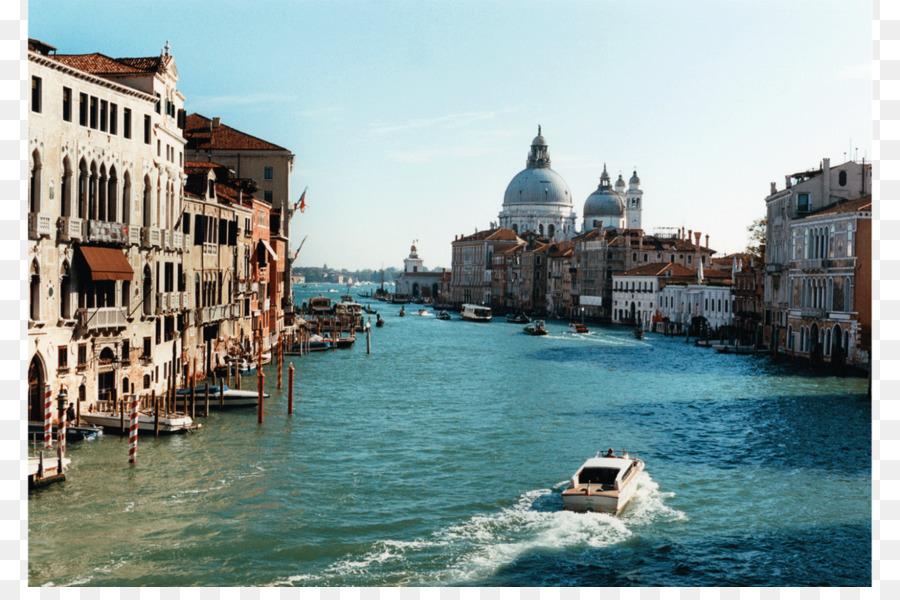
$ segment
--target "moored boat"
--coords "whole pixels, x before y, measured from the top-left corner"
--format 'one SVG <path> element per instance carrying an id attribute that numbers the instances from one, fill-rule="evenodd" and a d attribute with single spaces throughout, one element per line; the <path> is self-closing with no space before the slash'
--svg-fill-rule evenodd
<path id="1" fill-rule="evenodd" d="M 526 326 L 522 329 L 526 334 L 535 336 L 546 335 L 549 333 L 547 329 L 543 320 L 538 320 Z"/>
<path id="2" fill-rule="evenodd" d="M 81 419 L 90 424 L 97 425 L 109 430 L 128 430 L 130 426 L 130 414 L 127 410 L 125 416 L 114 410 L 106 410 L 104 406 L 91 406 L 88 410 L 81 413 Z M 162 413 L 158 414 L 159 433 L 184 433 L 199 428 L 201 424 L 195 424 L 189 415 L 178 413 L 170 413 L 166 415 Z M 157 416 L 150 410 L 141 410 L 138 414 L 138 432 L 155 432 Z"/>
<path id="3" fill-rule="evenodd" d="M 308 343 L 308 350 L 311 352 L 328 350 L 332 349 L 332 345 L 329 339 L 317 334 L 314 334 L 310 336 Z"/>
<path id="4" fill-rule="evenodd" d="M 219 406 L 220 402 L 223 407 L 228 408 L 254 406 L 258 405 L 258 391 L 248 390 L 233 389 L 226 385 L 222 387 L 223 391 L 220 394 L 220 387 L 216 385 L 209 385 L 205 384 L 194 389 L 195 399 L 198 403 L 205 400 L 206 389 L 209 387 L 210 399 L 211 406 Z M 176 395 L 176 407 L 182 405 L 187 405 L 189 400 L 190 388 L 179 389 Z M 268 398 L 269 394 L 264 392 L 263 397 Z"/>
<path id="5" fill-rule="evenodd" d="M 103 431 L 101 427 L 90 425 L 75 425 L 68 423 L 66 427 L 66 442 L 74 442 L 88 440 L 92 440 L 103 435 Z M 44 432 L 44 423 L 36 421 L 29 421 L 28 426 L 29 439 L 33 439 L 37 436 L 42 437 Z M 55 441 L 58 433 L 57 424 L 54 423 L 52 429 L 52 436 Z"/>
<path id="6" fill-rule="evenodd" d="M 492 318 L 491 308 L 474 304 L 463 304 L 460 314 L 461 319 L 469 321 L 480 322 L 490 322 Z"/>
<path id="7" fill-rule="evenodd" d="M 587 460 L 572 477 L 568 488 L 562 492 L 564 509 L 579 512 L 599 512 L 617 514 L 625 507 L 636 491 L 638 475 L 644 468 L 644 462 L 637 457 L 630 457 L 627 452 L 617 457 L 611 449 L 602 457 L 598 451 L 597 456 Z"/>

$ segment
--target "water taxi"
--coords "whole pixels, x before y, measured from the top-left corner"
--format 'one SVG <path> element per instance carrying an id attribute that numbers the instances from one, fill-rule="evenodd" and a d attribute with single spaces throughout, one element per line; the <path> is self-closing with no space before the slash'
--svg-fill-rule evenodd
<path id="1" fill-rule="evenodd" d="M 490 322 L 492 318 L 491 308 L 473 304 L 463 304 L 460 317 L 464 320 L 479 322 Z"/>
<path id="2" fill-rule="evenodd" d="M 138 432 L 155 432 L 158 419 L 158 433 L 183 433 L 199 428 L 200 424 L 194 424 L 190 416 L 180 413 L 156 414 L 150 409 L 143 409 L 138 412 Z M 112 430 L 127 431 L 130 426 L 130 408 L 126 408 L 124 415 L 120 407 L 115 407 L 110 403 L 101 401 L 95 405 L 91 405 L 87 411 L 82 411 L 80 417 L 84 422 Z M 144 398 L 143 402 L 149 402 L 149 398 Z"/>
<path id="3" fill-rule="evenodd" d="M 511 323 L 522 324 L 526 324 L 531 322 L 530 318 L 523 314 L 516 314 L 510 313 L 505 316 L 507 322 Z"/>
<path id="4" fill-rule="evenodd" d="M 569 328 L 572 333 L 583 334 L 589 333 L 589 329 L 583 323 L 579 323 L 575 322 L 576 323 L 570 323 Z"/>
<path id="5" fill-rule="evenodd" d="M 523 329 L 524 333 L 535 336 L 546 335 L 548 334 L 548 331 L 543 320 L 539 320 L 527 325 Z"/>
<path id="6" fill-rule="evenodd" d="M 638 475 L 644 468 L 644 462 L 636 457 L 631 457 L 626 453 L 616 457 L 611 448 L 603 457 L 598 452 L 596 457 L 588 459 L 571 478 L 568 488 L 562 492 L 564 509 L 579 512 L 599 512 L 617 514 L 624 508 L 636 491 Z"/>

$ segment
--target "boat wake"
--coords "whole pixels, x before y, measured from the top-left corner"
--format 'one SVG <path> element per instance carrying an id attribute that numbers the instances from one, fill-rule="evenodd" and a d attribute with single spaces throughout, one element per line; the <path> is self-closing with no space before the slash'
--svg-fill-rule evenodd
<path id="1" fill-rule="evenodd" d="M 466 520 L 435 532 L 427 537 L 409 541 L 395 540 L 380 540 L 372 544 L 370 550 L 359 556 L 348 556 L 315 573 L 299 574 L 277 581 L 273 585 L 301 586 L 332 585 L 368 586 L 373 585 L 471 585 L 488 580 L 504 567 L 531 555 L 544 553 L 553 554 L 606 547 L 622 543 L 634 535 L 633 528 L 639 528 L 655 521 L 686 519 L 685 514 L 666 506 L 664 500 L 673 495 L 660 492 L 659 487 L 646 473 L 641 473 L 635 496 L 619 517 L 601 513 L 576 513 L 563 510 L 561 494 L 568 481 L 561 482 L 550 489 L 531 490 L 521 495 L 513 505 L 496 512 L 476 514 Z"/>

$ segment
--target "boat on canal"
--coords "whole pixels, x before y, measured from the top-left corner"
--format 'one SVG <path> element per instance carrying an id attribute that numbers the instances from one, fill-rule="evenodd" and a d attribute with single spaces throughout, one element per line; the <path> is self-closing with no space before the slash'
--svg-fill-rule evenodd
<path id="1" fill-rule="evenodd" d="M 66 427 L 66 441 L 69 442 L 92 440 L 103 435 L 103 431 L 101 427 L 92 425 L 74 425 L 70 423 Z M 28 431 L 29 439 L 42 438 L 44 433 L 44 423 L 36 421 L 29 421 L 28 426 Z M 52 429 L 52 434 L 54 441 L 57 437 L 58 431 L 56 423 L 54 423 Z"/>
<path id="2" fill-rule="evenodd" d="M 641 340 L 644 338 L 644 331 L 639 327 L 635 327 L 633 330 L 633 334 L 636 339 Z"/>
<path id="3" fill-rule="evenodd" d="M 376 327 L 381 328 L 379 327 L 383 327 L 384 323 L 383 319 L 380 315 L 376 313 L 376 318 L 377 316 L 376 323 Z"/>
<path id="4" fill-rule="evenodd" d="M 107 402 L 101 402 L 96 405 L 91 405 L 87 411 L 82 411 L 81 418 L 85 422 L 115 431 L 127 431 L 130 426 L 130 411 L 126 410 L 124 416 Z M 195 424 L 189 415 L 179 413 L 159 413 L 158 417 L 160 433 L 183 433 L 200 428 L 200 424 Z M 151 409 L 139 410 L 138 417 L 138 432 L 156 432 L 156 416 Z"/>
<path id="5" fill-rule="evenodd" d="M 492 318 L 491 308 L 474 304 L 463 304 L 460 314 L 461 319 L 476 322 L 490 322 Z"/>
<path id="6" fill-rule="evenodd" d="M 523 314 L 516 314 L 510 313 L 505 316 L 507 322 L 511 323 L 520 324 L 526 324 L 531 322 L 530 318 Z"/>
<path id="7" fill-rule="evenodd" d="M 582 323 L 574 322 L 575 323 L 570 323 L 569 328 L 572 333 L 581 334 L 585 334 L 590 332 L 586 325 Z"/>
<path id="8" fill-rule="evenodd" d="M 524 333 L 529 335 L 536 336 L 546 335 L 549 333 L 547 329 L 543 320 L 538 320 L 526 326 L 523 329 Z"/>
<path id="9" fill-rule="evenodd" d="M 307 346 L 310 352 L 323 351 L 332 349 L 332 344 L 330 339 L 317 334 L 312 334 L 309 338 Z"/>
<path id="10" fill-rule="evenodd" d="M 602 457 L 598 451 L 596 456 L 587 460 L 572 477 L 568 488 L 562 492 L 563 505 L 566 510 L 578 512 L 600 512 L 612 514 L 619 514 L 633 496 L 637 488 L 638 475 L 644 468 L 644 462 L 638 458 L 629 456 L 625 451 L 621 456 L 616 456 L 611 449 Z"/>
<path id="11" fill-rule="evenodd" d="M 442 310 L 437 313 L 435 318 L 439 320 L 450 320 L 451 318 L 450 314 L 446 311 Z"/>
<path id="12" fill-rule="evenodd" d="M 204 402 L 207 388 L 209 388 L 210 400 L 210 405 L 219 406 L 221 399 L 221 405 L 225 408 L 246 407 L 258 405 L 258 392 L 253 390 L 247 390 L 233 389 L 226 385 L 222 386 L 222 390 L 221 394 L 219 385 L 209 385 L 205 384 L 194 389 L 195 395 L 195 400 L 198 404 Z M 189 400 L 191 390 L 189 388 L 179 389 L 176 395 L 176 406 L 184 404 L 186 406 Z M 264 392 L 263 397 L 268 398 L 269 394 Z"/>

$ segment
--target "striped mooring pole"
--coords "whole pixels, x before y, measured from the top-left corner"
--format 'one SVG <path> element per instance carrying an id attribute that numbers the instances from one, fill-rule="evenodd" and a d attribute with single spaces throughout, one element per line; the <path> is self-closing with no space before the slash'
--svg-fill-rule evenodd
<path id="1" fill-rule="evenodd" d="M 129 433 L 129 464 L 135 464 L 136 460 L 138 436 L 138 415 L 139 401 L 137 396 L 135 395 L 132 404 Z"/>
<path id="2" fill-rule="evenodd" d="M 58 417 L 58 433 L 57 440 L 59 460 L 60 460 L 58 473 L 62 473 L 63 469 L 62 460 L 65 455 L 66 448 L 65 443 L 66 445 L 66 395 L 64 391 L 62 391 L 59 396 Z"/>
<path id="3" fill-rule="evenodd" d="M 52 447 L 52 408 L 51 387 L 47 384 L 45 387 L 44 400 L 44 447 L 48 448 Z"/>

